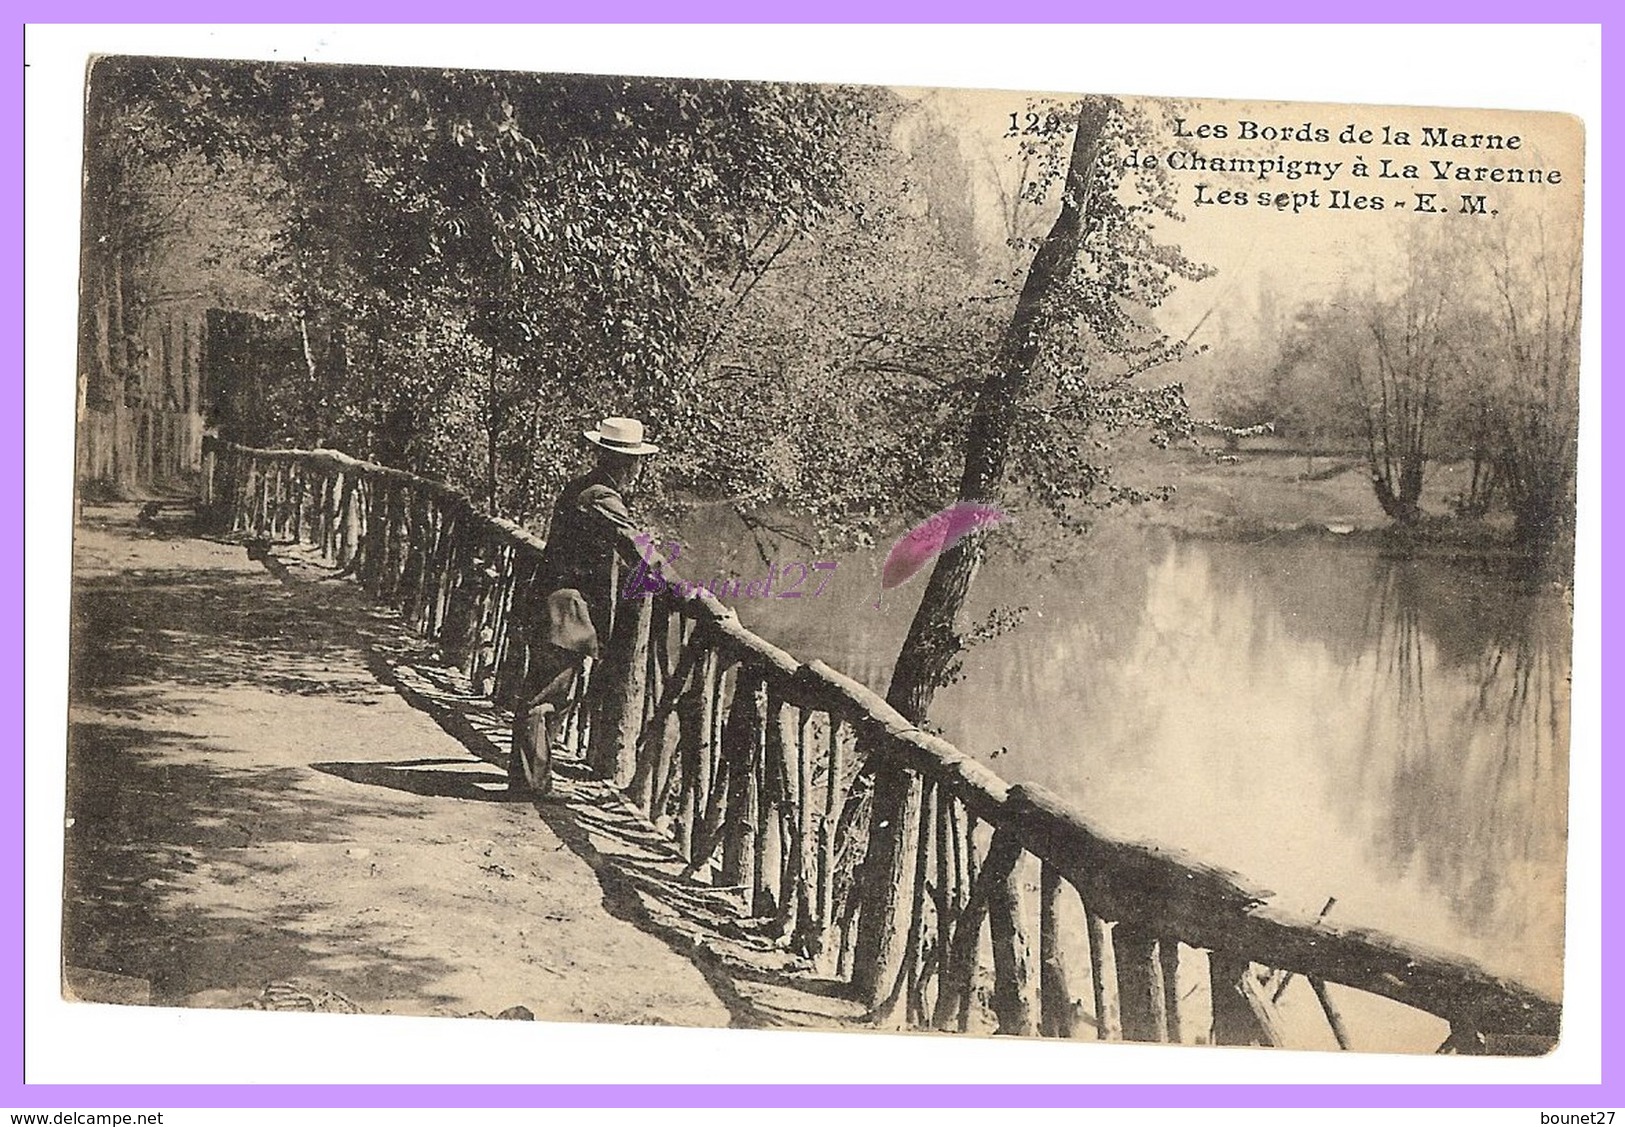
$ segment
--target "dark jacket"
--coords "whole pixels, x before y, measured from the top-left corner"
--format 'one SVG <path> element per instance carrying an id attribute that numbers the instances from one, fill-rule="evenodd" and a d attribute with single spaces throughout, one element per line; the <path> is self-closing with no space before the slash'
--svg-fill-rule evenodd
<path id="1" fill-rule="evenodd" d="M 537 594 L 544 598 L 561 589 L 578 589 L 585 600 L 600 643 L 607 642 L 613 594 L 610 588 L 615 539 L 609 528 L 610 524 L 637 531 L 624 500 L 601 466 L 566 483 L 553 507 L 542 560 Z"/>

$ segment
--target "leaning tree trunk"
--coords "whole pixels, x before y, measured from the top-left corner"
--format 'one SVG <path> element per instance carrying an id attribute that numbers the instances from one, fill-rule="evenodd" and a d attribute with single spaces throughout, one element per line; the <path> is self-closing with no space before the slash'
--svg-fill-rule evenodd
<path id="1" fill-rule="evenodd" d="M 1067 282 L 1079 254 L 1090 185 L 1100 153 L 1102 134 L 1113 104 L 1108 98 L 1090 98 L 1082 106 L 1074 140 L 1059 215 L 1037 251 L 1010 322 L 1004 333 L 996 362 L 977 390 L 958 498 L 963 501 L 993 501 L 1004 475 L 1012 429 L 1039 352 L 1043 309 L 1050 295 Z M 938 557 L 895 666 L 887 696 L 888 703 L 913 722 L 922 721 L 953 660 L 963 647 L 958 624 L 967 596 L 982 559 L 982 535 L 972 533 Z"/>
<path id="2" fill-rule="evenodd" d="M 1058 218 L 1037 251 L 994 364 L 978 388 L 968 435 L 959 500 L 992 501 L 1003 479 L 1014 422 L 1038 357 L 1043 310 L 1050 296 L 1067 282 L 1076 261 L 1084 230 L 1089 188 L 1113 102 L 1092 97 L 1081 108 Z M 912 856 L 916 856 L 922 790 L 919 777 L 908 770 L 866 771 L 847 802 L 849 828 L 868 821 L 867 844 L 858 878 L 861 884 L 851 986 L 877 1022 L 887 1020 L 909 943 L 913 898 L 902 894 Z M 921 723 L 963 644 L 958 622 L 982 558 L 981 535 L 972 533 L 938 557 L 893 672 L 886 700 L 911 722 Z"/>

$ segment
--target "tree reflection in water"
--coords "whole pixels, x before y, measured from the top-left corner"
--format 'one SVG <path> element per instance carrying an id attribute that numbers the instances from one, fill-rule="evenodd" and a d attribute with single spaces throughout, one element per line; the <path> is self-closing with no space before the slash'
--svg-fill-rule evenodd
<path id="1" fill-rule="evenodd" d="M 964 680 L 939 694 L 931 717 L 950 739 L 1012 780 L 1037 782 L 1065 794 L 1106 830 L 1169 843 L 1246 874 L 1311 914 L 1335 896 L 1334 923 L 1375 927 L 1474 958 L 1551 993 L 1560 991 L 1567 773 L 1569 616 L 1562 596 L 1454 562 L 1382 559 L 1370 546 L 1314 537 L 1278 537 L 1259 544 L 1179 540 L 1134 528 L 1103 525 L 1076 556 L 1044 572 L 991 560 L 978 585 L 977 616 L 999 605 L 1032 608 L 1021 628 L 971 651 Z M 802 658 L 819 657 L 882 691 L 919 592 L 902 588 L 873 610 L 878 560 L 844 557 L 824 599 L 740 602 L 745 623 Z"/>
<path id="2" fill-rule="evenodd" d="M 1371 712 L 1377 718 L 1392 699 L 1397 720 L 1393 740 L 1368 739 L 1368 753 L 1375 764 L 1391 752 L 1387 826 L 1375 840 L 1382 863 L 1396 878 L 1418 866 L 1466 930 L 1534 960 L 1541 952 L 1554 981 L 1560 968 L 1567 780 L 1569 615 L 1560 597 L 1490 575 L 1466 573 L 1427 561 L 1377 561 L 1374 566 Z M 1432 664 L 1448 690 L 1444 700 L 1428 701 L 1423 672 Z"/>

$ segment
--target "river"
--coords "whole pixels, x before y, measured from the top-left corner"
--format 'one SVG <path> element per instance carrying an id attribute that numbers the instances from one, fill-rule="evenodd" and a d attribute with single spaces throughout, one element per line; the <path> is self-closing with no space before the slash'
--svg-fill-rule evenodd
<path id="1" fill-rule="evenodd" d="M 1020 627 L 971 650 L 961 680 L 938 693 L 930 718 L 946 737 L 1012 781 L 1037 782 L 1065 796 L 1107 833 L 1172 845 L 1275 891 L 1282 902 L 1315 914 L 1332 898 L 1329 922 L 1375 928 L 1479 962 L 1556 997 L 1561 994 L 1568 743 L 1569 610 L 1561 591 L 1528 587 L 1456 562 L 1388 559 L 1368 540 L 1290 535 L 1251 542 L 1184 539 L 1124 521 L 1100 526 L 1064 564 L 1038 567 L 995 552 L 973 589 L 972 614 L 1023 604 L 1030 609 Z M 818 657 L 881 691 L 924 586 L 923 574 L 879 602 L 878 553 L 843 555 L 818 599 L 732 599 L 744 623 L 803 660 Z M 716 515 L 692 522 L 678 569 L 690 578 L 768 573 L 736 521 Z M 807 557 L 788 544 L 774 561 L 780 568 Z"/>

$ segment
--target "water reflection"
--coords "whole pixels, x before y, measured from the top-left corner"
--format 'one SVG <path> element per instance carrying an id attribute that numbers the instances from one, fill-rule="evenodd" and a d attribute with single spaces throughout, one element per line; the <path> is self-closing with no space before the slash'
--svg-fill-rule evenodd
<path id="1" fill-rule="evenodd" d="M 1166 843 L 1242 872 L 1310 913 L 1336 896 L 1335 921 L 1375 927 L 1474 958 L 1554 994 L 1560 991 L 1567 778 L 1569 614 L 1562 597 L 1439 561 L 1385 559 L 1370 547 L 1323 539 L 1280 539 L 1254 544 L 1181 541 L 1126 527 L 1091 536 L 1081 554 L 1045 573 L 993 564 L 977 582 L 975 614 L 1011 604 L 1031 607 L 1022 627 L 971 652 L 964 680 L 940 693 L 931 718 L 949 738 L 1014 780 L 1036 781 L 1063 793 L 1111 832 Z M 834 582 L 819 601 L 740 600 L 741 619 L 800 657 L 818 656 L 882 691 L 923 583 L 889 594 L 876 611 L 877 561 L 843 557 Z M 761 569 L 713 534 L 716 571 Z"/>

